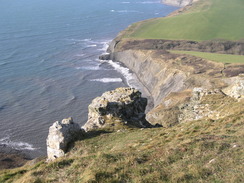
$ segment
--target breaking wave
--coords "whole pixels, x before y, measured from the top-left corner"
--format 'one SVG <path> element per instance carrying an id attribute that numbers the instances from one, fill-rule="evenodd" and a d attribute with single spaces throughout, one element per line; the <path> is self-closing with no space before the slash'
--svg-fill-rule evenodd
<path id="1" fill-rule="evenodd" d="M 7 137 L 5 137 L 1 139 L 0 140 L 0 145 L 5 146 L 18 150 L 28 150 L 33 151 L 38 149 L 36 148 L 34 148 L 33 145 L 26 142 L 20 142 L 12 141 L 8 135 Z"/>
<path id="2" fill-rule="evenodd" d="M 99 79 L 92 79 L 89 81 L 93 81 L 105 83 L 117 82 L 121 82 L 124 81 L 120 78 L 101 78 Z"/>

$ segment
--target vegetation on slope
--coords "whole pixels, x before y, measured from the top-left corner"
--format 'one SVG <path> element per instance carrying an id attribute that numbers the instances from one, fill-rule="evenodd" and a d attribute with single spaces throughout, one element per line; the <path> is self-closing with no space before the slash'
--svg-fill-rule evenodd
<path id="1" fill-rule="evenodd" d="M 171 51 L 169 52 L 175 53 L 186 54 L 195 56 L 200 57 L 205 59 L 219 62 L 228 63 L 243 63 L 244 65 L 244 56 L 240 55 L 221 54 L 213 53 L 202 52 L 190 51 L 179 51 L 173 50 L 175 51 Z"/>
<path id="2" fill-rule="evenodd" d="M 154 19 L 137 23 L 128 28 L 125 34 L 126 37 L 138 38 L 147 39 L 159 39 L 182 40 L 194 40 L 199 41 L 216 39 L 235 40 L 239 40 L 244 38 L 244 23 L 243 19 L 244 15 L 244 4 L 243 0 L 201 0 L 185 12 L 177 16 L 173 16 L 162 18 Z"/>
<path id="3" fill-rule="evenodd" d="M 27 165 L 20 168 L 9 170 L 4 170 L 0 172 L 0 182 L 83 182 L 138 182 L 153 183 L 162 182 L 244 182 L 244 174 L 243 170 L 244 166 L 244 133 L 243 129 L 244 125 L 244 112 L 242 108 L 244 102 L 237 102 L 235 99 L 222 97 L 218 95 L 210 95 L 205 97 L 202 102 L 211 104 L 214 110 L 221 110 L 229 111 L 231 114 L 224 118 L 215 120 L 205 119 L 181 123 L 171 128 L 155 128 L 147 129 L 125 128 L 119 130 L 110 128 L 92 132 L 84 139 L 75 143 L 70 152 L 66 157 L 58 159 L 54 162 L 46 163 L 42 161 L 34 165 Z"/>
<path id="4" fill-rule="evenodd" d="M 84 139 L 76 142 L 66 157 L 58 159 L 54 162 L 46 163 L 44 160 L 33 164 L 29 163 L 23 167 L 10 170 L 4 170 L 0 171 L 0 182 L 37 182 L 35 183 L 47 182 L 136 182 L 154 183 L 161 182 L 244 182 L 244 133 L 243 129 L 244 125 L 244 120 L 243 101 L 239 102 L 229 97 L 228 99 L 215 96 L 212 98 L 205 98 L 204 102 L 211 105 L 211 111 L 221 111 L 228 116 L 215 120 L 206 118 L 196 121 L 185 122 L 169 128 L 136 129 L 113 125 L 113 128 L 99 130 L 91 133 Z M 242 0 L 212 0 L 212 4 L 204 4 L 210 0 L 201 1 L 205 6 L 201 6 L 193 11 L 186 13 L 181 16 L 170 17 L 162 19 L 157 19 L 138 24 L 139 28 L 131 35 L 132 37 L 147 38 L 174 39 L 180 39 L 203 40 L 217 38 L 230 39 L 235 40 L 243 38 L 244 27 L 241 21 L 244 11 L 238 11 L 243 8 L 243 4 Z M 219 21 L 219 18 L 226 23 Z M 233 22 L 232 18 L 237 18 Z M 236 12 L 232 10 L 236 8 Z"/>

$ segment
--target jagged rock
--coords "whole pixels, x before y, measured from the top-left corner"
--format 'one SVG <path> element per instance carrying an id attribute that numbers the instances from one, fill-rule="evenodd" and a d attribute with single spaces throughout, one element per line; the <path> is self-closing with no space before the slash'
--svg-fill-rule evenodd
<path id="1" fill-rule="evenodd" d="M 110 58 L 110 54 L 102 54 L 104 55 L 100 55 L 99 58 L 101 60 L 109 60 Z"/>
<path id="2" fill-rule="evenodd" d="M 243 99 L 244 97 L 244 77 L 236 76 L 238 77 L 234 77 L 230 79 L 230 81 L 232 84 L 226 88 L 222 90 L 226 95 L 233 97 L 237 99 Z"/>
<path id="3" fill-rule="evenodd" d="M 224 94 L 218 89 L 211 90 L 203 88 L 194 88 L 192 92 L 192 96 L 190 99 L 190 101 L 180 105 L 179 106 L 180 113 L 178 115 L 178 120 L 179 122 L 183 122 L 195 120 L 198 120 L 204 117 L 212 118 L 217 119 L 220 115 L 218 111 L 212 111 L 207 103 L 202 103 L 202 99 L 204 96 L 211 95 L 217 95 L 224 96 Z M 214 117 L 217 115 L 218 117 Z"/>
<path id="4" fill-rule="evenodd" d="M 61 122 L 57 121 L 49 128 L 49 133 L 47 139 L 47 152 L 48 160 L 53 160 L 59 157 L 60 157 L 64 156 L 67 150 L 68 146 L 68 144 L 72 142 L 76 139 L 83 134 L 84 130 L 76 123 L 74 123 L 72 118 L 66 118 L 68 119 L 63 119 Z"/>
<path id="5" fill-rule="evenodd" d="M 95 98 L 89 106 L 88 120 L 83 127 L 86 131 L 90 131 L 90 130 L 99 128 L 104 127 L 109 124 L 110 121 L 115 121 L 115 119 L 121 123 L 133 126 L 140 127 L 151 127 L 151 124 L 145 120 L 145 110 L 147 103 L 147 99 L 141 97 L 141 93 L 137 90 L 132 88 L 118 88 L 114 90 L 106 92 L 100 97 Z"/>
<path id="6" fill-rule="evenodd" d="M 241 102 L 238 102 L 233 98 L 224 94 L 220 89 L 193 88 L 192 91 L 187 90 L 179 92 L 172 93 L 164 99 L 162 104 L 158 105 L 147 114 L 147 119 L 150 123 L 155 124 L 160 124 L 164 127 L 170 127 L 175 125 L 181 123 L 189 121 L 198 120 L 204 118 L 213 120 L 217 120 L 233 114 L 240 110 Z M 227 107 L 232 104 L 233 104 L 232 109 Z"/>

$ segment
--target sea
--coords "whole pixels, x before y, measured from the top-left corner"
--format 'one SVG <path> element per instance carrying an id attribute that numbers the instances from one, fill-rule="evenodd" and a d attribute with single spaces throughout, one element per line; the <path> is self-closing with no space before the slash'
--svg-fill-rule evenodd
<path id="1" fill-rule="evenodd" d="M 53 0 L 0 0 L 0 152 L 11 149 L 18 152 L 27 154 L 31 158 L 46 156 L 46 141 L 49 127 L 56 121 L 69 117 L 73 117 L 74 121 L 81 125 L 85 123 L 87 119 L 88 106 L 94 98 L 106 91 L 125 86 L 138 87 L 138 82 L 131 71 L 120 63 L 109 61 L 102 61 L 98 59 L 99 55 L 105 53 L 109 43 L 123 29 L 135 22 L 151 18 L 165 16 L 178 8 L 161 4 L 159 0 Z"/>

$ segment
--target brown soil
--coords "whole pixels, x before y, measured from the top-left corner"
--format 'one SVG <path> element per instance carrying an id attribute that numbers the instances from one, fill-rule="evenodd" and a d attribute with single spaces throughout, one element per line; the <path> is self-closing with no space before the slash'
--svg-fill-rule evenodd
<path id="1" fill-rule="evenodd" d="M 116 50 L 122 50 L 120 51 L 132 49 L 135 50 L 176 50 L 193 51 L 197 51 L 215 53 L 227 54 L 244 55 L 244 42 L 242 41 L 237 42 L 233 41 L 216 40 L 199 42 L 195 41 L 177 40 L 171 40 L 149 39 L 139 40 L 127 39 L 123 39 L 116 43 Z"/>
<path id="2" fill-rule="evenodd" d="M 19 167 L 24 165 L 28 160 L 24 155 L 18 154 L 12 154 L 0 153 L 0 170 L 3 169 L 7 169 Z"/>

